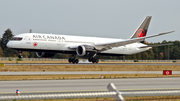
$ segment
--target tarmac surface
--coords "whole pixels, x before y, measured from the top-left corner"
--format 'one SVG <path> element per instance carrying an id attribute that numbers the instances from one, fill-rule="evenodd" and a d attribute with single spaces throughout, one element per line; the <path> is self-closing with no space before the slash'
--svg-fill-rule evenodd
<path id="1" fill-rule="evenodd" d="M 14 81 L 0 81 L 0 95 L 5 94 L 14 94 L 17 89 L 23 94 L 23 93 L 27 94 L 44 93 L 48 93 L 67 92 L 79 92 L 98 91 L 107 91 L 107 85 L 110 83 L 114 83 L 117 89 L 121 90 L 119 91 L 128 90 L 158 90 L 162 89 L 165 90 L 170 89 L 168 90 L 176 89 L 180 89 L 180 81 L 178 77 L 173 77 L 175 78 L 132 78 L 112 79 L 87 79 L 67 80 L 34 80 Z"/>
<path id="2" fill-rule="evenodd" d="M 5 63 L 5 65 L 180 65 L 180 63 L 100 63 L 96 64 L 90 63 L 80 63 L 76 64 L 64 63 Z"/>
<path id="3" fill-rule="evenodd" d="M 80 71 L 66 72 L 67 71 L 61 72 L 45 72 L 41 71 L 43 72 L 0 72 L 0 75 L 62 75 L 69 74 L 67 75 L 80 74 L 97 74 L 101 75 L 106 74 L 163 74 L 163 71 Z M 180 74 L 180 71 L 172 71 L 172 74 Z"/>
<path id="4" fill-rule="evenodd" d="M 172 77 L 170 78 L 131 78 L 111 79 L 87 79 L 67 80 L 34 80 L 14 81 L 0 81 L 0 96 L 10 95 L 14 95 L 16 90 L 17 90 L 18 88 L 22 95 L 23 94 L 54 94 L 58 93 L 87 92 L 92 92 L 107 91 L 107 85 L 110 83 L 114 83 L 117 89 L 121 91 L 139 91 L 143 90 L 147 91 L 158 90 L 180 90 L 180 82 L 179 77 Z M 89 71 L 83 72 L 85 71 L 71 72 L 45 72 L 41 71 L 43 72 L 0 72 L 0 75 L 41 75 L 72 74 L 162 74 L 162 71 L 102 71 L 104 72 L 98 71 L 93 71 L 87 72 Z M 66 63 L 17 63 L 7 63 L 4 65 L 180 65 L 179 63 L 100 63 L 96 64 L 88 63 L 70 64 Z M 173 71 L 173 74 L 180 74 L 180 71 Z"/>

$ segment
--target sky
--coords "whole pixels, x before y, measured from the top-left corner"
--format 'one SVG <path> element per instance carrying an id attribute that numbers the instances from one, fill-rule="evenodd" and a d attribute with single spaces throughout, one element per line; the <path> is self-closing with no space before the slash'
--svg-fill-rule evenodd
<path id="1" fill-rule="evenodd" d="M 152 16 L 151 22 L 146 36 L 174 30 L 176 31 L 170 34 L 149 39 L 145 40 L 148 42 L 162 42 L 163 40 L 170 41 L 180 40 L 180 0 L 0 0 L 0 34 L 2 35 L 7 28 L 10 28 L 13 32 L 14 35 L 30 32 L 29 31 L 31 28 L 33 33 L 49 33 L 69 35 L 88 36 L 98 37 L 115 38 L 128 39 L 144 19 L 147 16 Z"/>

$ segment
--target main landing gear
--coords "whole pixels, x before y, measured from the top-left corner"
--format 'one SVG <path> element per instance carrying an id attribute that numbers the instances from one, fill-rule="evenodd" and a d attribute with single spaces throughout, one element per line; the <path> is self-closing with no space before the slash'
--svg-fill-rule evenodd
<path id="1" fill-rule="evenodd" d="M 22 53 L 22 51 L 19 51 L 20 55 L 19 53 L 18 58 L 23 58 Z"/>
<path id="2" fill-rule="evenodd" d="M 94 63 L 98 63 L 99 61 L 99 60 L 96 55 L 95 53 L 92 57 L 88 58 L 88 61 Z"/>
<path id="3" fill-rule="evenodd" d="M 73 54 L 71 58 L 68 59 L 68 61 L 69 63 L 78 64 L 79 61 L 80 60 L 75 57 L 77 56 Z M 99 61 L 99 60 L 96 55 L 97 55 L 96 52 L 93 56 L 91 55 L 93 57 L 88 58 L 88 61 L 94 63 L 98 63 Z"/>
<path id="4" fill-rule="evenodd" d="M 99 61 L 100 60 L 96 58 L 98 57 L 93 57 L 95 58 L 92 57 L 87 59 L 89 60 L 87 61 L 94 63 L 98 63 Z"/>
<path id="5" fill-rule="evenodd" d="M 76 64 L 74 63 L 78 64 L 79 60 L 79 58 L 78 60 L 74 54 L 71 58 L 69 58 L 68 62 L 71 63 Z"/>

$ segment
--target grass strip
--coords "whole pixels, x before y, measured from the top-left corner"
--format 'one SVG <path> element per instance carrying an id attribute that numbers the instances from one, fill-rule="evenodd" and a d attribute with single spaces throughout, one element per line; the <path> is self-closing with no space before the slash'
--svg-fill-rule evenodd
<path id="1" fill-rule="evenodd" d="M 20 71 L 40 71 L 42 72 L 43 70 L 48 71 L 161 71 L 165 70 L 180 71 L 180 69 L 178 65 L 14 65 L 12 66 L 0 66 L 0 72 L 9 71 L 17 72 Z"/>
<path id="2" fill-rule="evenodd" d="M 16 65 L 10 66 L 10 65 L 8 66 L 0 66 L 0 72 L 9 71 L 17 72 L 20 71 L 40 71 L 42 72 L 43 70 L 48 71 L 161 71 L 165 70 L 180 71 L 180 69 L 178 65 Z"/>
<path id="3" fill-rule="evenodd" d="M 106 74 L 102 75 L 104 77 L 100 78 L 101 75 L 98 74 L 88 75 L 90 74 L 84 74 L 78 75 L 80 74 L 75 75 L 77 74 L 73 75 L 43 75 L 39 74 L 41 75 L 16 75 L 0 76 L 0 80 L 3 81 L 19 80 L 59 80 L 74 79 L 111 79 L 126 78 L 150 78 L 165 77 L 180 77 L 180 75 L 169 75 L 167 76 L 168 75 L 154 74 Z"/>

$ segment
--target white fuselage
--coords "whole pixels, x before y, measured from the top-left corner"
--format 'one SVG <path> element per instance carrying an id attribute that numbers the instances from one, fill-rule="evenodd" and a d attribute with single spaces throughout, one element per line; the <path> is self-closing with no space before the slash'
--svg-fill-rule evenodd
<path id="1" fill-rule="evenodd" d="M 44 50 L 49 51 L 76 51 L 76 49 L 70 48 L 74 46 L 85 45 L 92 45 L 99 44 L 107 42 L 113 42 L 123 40 L 123 39 L 105 38 L 93 37 L 75 36 L 67 35 L 49 34 L 31 33 L 23 33 L 25 34 L 20 34 L 13 37 L 19 37 L 23 39 L 21 40 L 10 40 L 7 45 L 10 48 L 21 50 L 32 50 L 37 51 L 35 50 L 41 51 L 43 52 Z M 136 43 L 134 43 L 123 46 L 115 47 L 111 49 L 104 51 L 103 51 L 99 53 L 106 54 L 114 54 L 129 55 L 142 52 L 150 49 L 148 48 L 139 48 L 147 45 L 138 42 Z"/>

